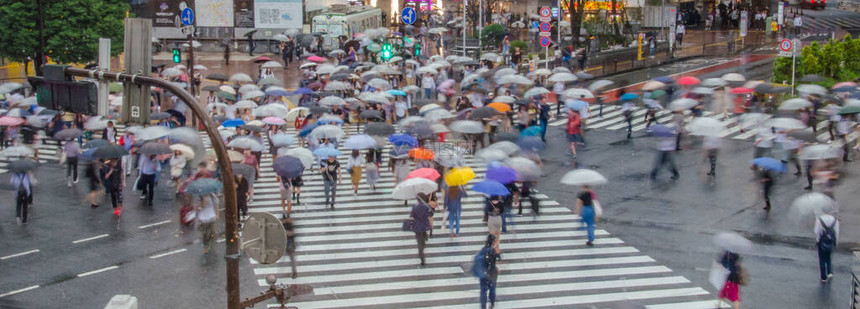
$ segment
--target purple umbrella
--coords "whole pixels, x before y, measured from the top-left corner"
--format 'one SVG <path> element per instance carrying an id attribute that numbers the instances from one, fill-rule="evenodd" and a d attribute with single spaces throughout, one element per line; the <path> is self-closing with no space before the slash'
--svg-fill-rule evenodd
<path id="1" fill-rule="evenodd" d="M 457 112 L 457 119 L 463 120 L 469 118 L 466 114 L 471 111 L 475 109 L 473 108 L 467 108 Z"/>
<path id="2" fill-rule="evenodd" d="M 282 156 L 275 159 L 273 163 L 273 167 L 275 171 L 280 177 L 285 178 L 293 178 L 301 176 L 303 172 L 304 167 L 300 159 L 292 156 Z"/>
<path id="3" fill-rule="evenodd" d="M 304 88 L 304 87 L 296 90 L 291 94 L 294 95 L 304 95 L 309 94 L 314 92 L 314 91 L 308 88 Z"/>
<path id="4" fill-rule="evenodd" d="M 486 174 L 487 179 L 495 180 L 501 183 L 505 184 L 513 182 L 517 180 L 517 175 L 516 171 L 512 168 L 505 166 L 498 165 L 500 166 L 492 166 L 487 169 Z"/>

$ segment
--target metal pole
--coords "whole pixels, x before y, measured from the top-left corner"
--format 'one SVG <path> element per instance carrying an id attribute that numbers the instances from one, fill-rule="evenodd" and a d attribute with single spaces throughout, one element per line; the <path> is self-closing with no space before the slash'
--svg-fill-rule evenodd
<path id="1" fill-rule="evenodd" d="M 46 44 L 45 45 L 44 28 L 44 15 L 43 0 L 38 0 L 37 4 L 39 17 L 38 20 L 38 39 L 39 39 L 37 52 L 36 53 L 36 58 L 34 62 L 34 68 L 37 76 L 43 76 L 41 66 L 44 64 Z M 25 73 L 27 69 L 25 66 Z"/>
<path id="2" fill-rule="evenodd" d="M 549 46 L 545 47 L 545 68 L 548 69 L 549 67 L 548 49 L 548 47 Z"/>
<path id="3" fill-rule="evenodd" d="M 194 26 L 189 26 L 189 32 L 187 36 L 189 47 L 189 55 L 187 61 L 188 65 L 187 72 L 191 73 L 188 79 L 188 91 L 192 96 L 196 96 L 194 85 L 195 85 L 194 76 L 193 71 L 194 73 L 194 49 L 193 42 Z"/>
<path id="4" fill-rule="evenodd" d="M 462 39 L 462 49 L 463 49 L 462 53 L 465 58 L 466 54 L 466 9 L 468 0 L 463 0 L 462 4 L 463 6 L 463 13 L 461 25 Z"/>
<path id="5" fill-rule="evenodd" d="M 795 78 L 796 62 L 796 54 L 797 44 L 793 44 L 792 49 L 792 70 L 790 94 L 794 95 Z M 797 42 L 792 42 L 795 43 Z"/>
<path id="6" fill-rule="evenodd" d="M 221 172 L 221 181 L 225 189 L 223 193 L 225 206 L 225 230 L 227 285 L 227 309 L 240 309 L 239 264 L 239 243 L 237 229 L 237 200 L 233 173 L 226 146 L 217 128 L 218 126 L 211 117 L 208 117 L 204 107 L 199 104 L 191 94 L 175 85 L 162 79 L 127 74 L 106 72 L 98 75 L 97 71 L 80 69 L 71 67 L 65 69 L 66 74 L 97 79 L 107 79 L 125 82 L 154 85 L 173 93 L 186 103 L 194 115 L 201 119 L 203 127 L 211 141 L 212 146 L 218 160 L 218 164 Z"/>
<path id="7" fill-rule="evenodd" d="M 110 46 L 111 40 L 108 38 L 99 38 L 98 70 L 108 72 L 110 71 Z M 108 101 L 109 91 L 109 83 L 106 81 L 99 81 L 98 96 L 98 114 L 104 116 L 108 116 L 109 105 Z"/>
<path id="8" fill-rule="evenodd" d="M 483 0 L 478 0 L 479 2 L 479 11 L 478 38 L 478 52 L 476 53 L 476 57 L 477 57 L 481 54 L 482 39 L 483 19 L 484 15 L 483 8 L 482 3 L 483 5 Z"/>

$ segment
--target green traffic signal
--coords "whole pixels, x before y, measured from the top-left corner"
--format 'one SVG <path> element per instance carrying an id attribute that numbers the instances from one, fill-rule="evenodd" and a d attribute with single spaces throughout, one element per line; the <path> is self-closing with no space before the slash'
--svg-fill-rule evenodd
<path id="1" fill-rule="evenodd" d="M 173 54 L 172 58 L 174 63 L 180 63 L 181 61 L 181 51 L 178 49 L 173 49 L 172 52 Z"/>
<path id="2" fill-rule="evenodd" d="M 389 60 L 393 56 L 390 44 L 387 43 L 382 46 L 381 58 L 384 60 Z"/>
<path id="3" fill-rule="evenodd" d="M 421 47 L 419 43 L 416 42 L 414 45 L 414 55 L 416 56 L 420 56 L 421 51 Z"/>

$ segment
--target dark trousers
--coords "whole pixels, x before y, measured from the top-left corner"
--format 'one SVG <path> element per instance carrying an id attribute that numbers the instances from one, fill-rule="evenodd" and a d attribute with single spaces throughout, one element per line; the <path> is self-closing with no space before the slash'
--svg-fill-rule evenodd
<path id="1" fill-rule="evenodd" d="M 496 295 L 496 284 L 497 283 L 483 277 L 480 281 L 481 292 L 480 296 L 481 308 L 485 308 L 489 297 L 489 302 L 492 307 L 495 301 Z"/>
<path id="2" fill-rule="evenodd" d="M 418 251 L 419 257 L 421 261 L 421 265 L 425 265 L 425 256 L 424 251 L 427 238 L 427 236 L 426 232 L 415 232 L 415 236 L 417 243 L 418 247 Z"/>
<path id="3" fill-rule="evenodd" d="M 627 137 L 628 139 L 632 138 L 632 115 L 629 115 L 625 117 L 625 121 L 627 122 Z"/>
<path id="4" fill-rule="evenodd" d="M 143 189 L 143 194 L 145 197 L 145 202 L 152 204 L 154 192 L 156 174 L 141 174 L 140 179 L 141 184 L 140 185 Z"/>
<path id="5" fill-rule="evenodd" d="M 292 274 L 293 276 L 297 276 L 297 263 L 295 255 L 296 252 L 295 249 L 287 249 L 286 252 L 290 259 L 291 268 Z"/>
<path id="6" fill-rule="evenodd" d="M 74 176 L 73 177 L 72 181 L 77 181 L 78 179 L 78 158 L 76 157 L 69 157 L 66 159 L 67 163 L 67 178 Z"/>
<path id="7" fill-rule="evenodd" d="M 808 160 L 807 162 L 806 160 L 806 176 L 808 184 L 808 187 L 811 191 L 813 182 L 813 177 L 811 173 L 812 171 L 812 166 L 813 162 L 812 160 Z"/>
<path id="8" fill-rule="evenodd" d="M 710 168 L 708 174 L 712 174 L 711 175 L 715 174 L 715 170 L 717 158 L 717 149 L 708 149 L 707 151 Z"/>
<path id="9" fill-rule="evenodd" d="M 762 182 L 763 188 L 763 198 L 765 202 L 767 208 L 770 208 L 771 205 L 769 196 L 772 190 L 773 185 L 772 181 Z"/>
<path id="10" fill-rule="evenodd" d="M 678 177 L 679 175 L 678 171 L 674 162 L 672 151 L 658 151 L 657 157 L 654 168 L 652 170 L 650 175 L 652 179 L 656 177 L 658 173 L 659 169 L 663 167 L 663 165 L 668 164 L 671 172 L 672 172 L 674 177 Z"/>
<path id="11" fill-rule="evenodd" d="M 827 280 L 828 275 L 832 274 L 831 255 L 833 251 L 822 249 L 821 246 L 817 246 L 818 248 L 819 265 L 820 271 L 820 276 L 821 280 Z"/>
<path id="12" fill-rule="evenodd" d="M 16 202 L 16 217 L 18 217 L 22 223 L 26 223 L 28 218 L 28 210 L 29 206 L 32 201 L 32 196 L 24 193 L 22 193 L 17 195 Z"/>
<path id="13" fill-rule="evenodd" d="M 253 39 L 249 39 L 249 55 L 252 56 L 253 56 L 253 53 L 256 48 L 256 44 L 254 40 Z"/>
<path id="14" fill-rule="evenodd" d="M 108 191 L 108 195 L 110 196 L 111 202 L 113 208 L 117 208 L 119 204 L 122 204 L 122 190 L 119 188 L 109 188 Z"/>

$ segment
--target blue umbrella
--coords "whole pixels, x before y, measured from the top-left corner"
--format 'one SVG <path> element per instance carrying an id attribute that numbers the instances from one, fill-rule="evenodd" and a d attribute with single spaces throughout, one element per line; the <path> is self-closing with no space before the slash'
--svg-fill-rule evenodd
<path id="1" fill-rule="evenodd" d="M 242 120 L 237 118 L 235 119 L 229 119 L 224 121 L 221 125 L 224 127 L 237 127 L 243 125 L 245 125 L 245 122 Z"/>
<path id="2" fill-rule="evenodd" d="M 855 86 L 856 87 L 848 86 L 843 86 L 836 88 L 832 89 L 832 92 L 855 92 L 859 89 Z"/>
<path id="3" fill-rule="evenodd" d="M 665 137 L 674 136 L 676 132 L 672 129 L 664 125 L 658 124 L 651 127 L 651 134 L 658 137 Z"/>
<path id="4" fill-rule="evenodd" d="M 506 196 L 510 194 L 509 190 L 501 183 L 493 180 L 486 180 L 475 184 L 472 188 L 472 190 L 481 193 L 488 195 Z"/>
<path id="5" fill-rule="evenodd" d="M 272 138 L 272 142 L 274 146 L 279 147 L 286 147 L 293 144 L 297 143 L 297 139 L 294 135 L 282 134 L 275 134 Z"/>
<path id="6" fill-rule="evenodd" d="M 292 92 L 292 95 L 303 95 L 313 93 L 314 91 L 308 88 L 304 87 L 302 87 Z"/>
<path id="7" fill-rule="evenodd" d="M 639 98 L 639 97 L 637 94 L 633 93 L 626 93 L 620 97 L 620 100 L 633 100 Z"/>
<path id="8" fill-rule="evenodd" d="M 784 164 L 780 161 L 776 159 L 767 157 L 760 157 L 752 160 L 752 164 L 761 168 L 769 170 L 778 172 L 782 172 L 786 169 Z"/>
<path id="9" fill-rule="evenodd" d="M 288 96 L 293 94 L 295 93 L 291 93 L 285 90 L 279 89 L 275 89 L 271 90 L 265 91 L 266 95 L 273 96 Z"/>
<path id="10" fill-rule="evenodd" d="M 665 76 L 661 76 L 653 79 L 654 80 L 662 83 L 669 84 L 674 83 L 674 79 L 670 78 L 672 77 Z"/>
<path id="11" fill-rule="evenodd" d="M 541 127 L 539 126 L 531 126 L 521 131 L 520 136 L 520 137 L 529 136 L 539 136 L 543 131 Z"/>
<path id="12" fill-rule="evenodd" d="M 321 158 L 334 157 L 341 155 L 340 151 L 334 148 L 326 147 L 320 147 L 313 151 L 314 155 Z"/>
<path id="13" fill-rule="evenodd" d="M 368 149 L 377 147 L 377 143 L 375 139 L 369 135 L 363 134 L 355 135 L 348 138 L 343 144 L 344 148 L 349 149 L 357 150 L 358 149 Z"/>
<path id="14" fill-rule="evenodd" d="M 406 92 L 399 90 L 394 89 L 392 90 L 385 91 L 389 94 L 396 96 L 405 96 L 407 95 Z"/>
<path id="15" fill-rule="evenodd" d="M 517 143 L 520 148 L 524 150 L 531 151 L 539 151 L 545 149 L 545 144 L 541 138 L 537 136 L 523 136 L 519 138 Z"/>
<path id="16" fill-rule="evenodd" d="M 402 133 L 398 134 L 393 134 L 389 136 L 389 142 L 396 146 L 408 145 L 412 147 L 418 147 L 418 142 L 416 138 L 410 135 Z"/>
<path id="17" fill-rule="evenodd" d="M 201 195 L 219 192 L 224 188 L 220 181 L 212 178 L 201 178 L 195 180 L 188 184 L 186 188 L 186 192 L 193 195 Z"/>
<path id="18" fill-rule="evenodd" d="M 287 155 L 276 158 L 273 162 L 273 167 L 278 176 L 282 178 L 295 178 L 301 176 L 304 170 L 304 166 L 301 162 L 301 160 L 295 157 Z"/>
<path id="19" fill-rule="evenodd" d="M 327 124 L 335 125 L 339 125 L 343 124 L 343 119 L 340 118 L 336 116 L 324 116 L 320 118 L 319 118 L 316 123 L 318 125 L 329 125 Z"/>
<path id="20" fill-rule="evenodd" d="M 500 166 L 488 167 L 486 174 L 487 179 L 493 180 L 501 183 L 505 184 L 513 182 L 517 180 L 517 172 L 512 168 L 505 166 L 498 165 Z"/>
<path id="21" fill-rule="evenodd" d="M 570 102 L 565 105 L 565 108 L 571 109 L 575 111 L 580 111 L 588 108 L 588 104 L 584 101 L 580 100 L 576 100 L 571 102 Z"/>
<path id="22" fill-rule="evenodd" d="M 413 147 L 409 145 L 402 145 L 400 146 L 396 146 L 391 149 L 389 153 L 390 156 L 394 158 L 404 158 L 408 156 L 408 153 Z"/>
<path id="23" fill-rule="evenodd" d="M 96 150 L 96 148 L 92 148 L 83 152 L 79 155 L 80 158 L 86 160 L 93 160 L 97 159 L 93 156 L 93 154 Z"/>
<path id="24" fill-rule="evenodd" d="M 305 137 L 311 133 L 317 126 L 316 124 L 309 124 L 307 125 L 299 131 L 299 136 L 301 137 Z"/>

